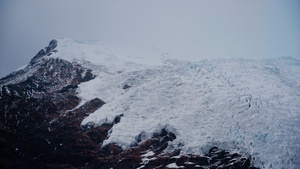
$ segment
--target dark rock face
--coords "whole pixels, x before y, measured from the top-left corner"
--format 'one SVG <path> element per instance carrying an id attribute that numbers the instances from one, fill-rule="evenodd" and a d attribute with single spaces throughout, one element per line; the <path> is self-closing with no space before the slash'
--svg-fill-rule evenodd
<path id="1" fill-rule="evenodd" d="M 11 74 L 0 80 L 0 168 L 98 168 L 169 168 L 174 164 L 180 167 L 189 168 L 252 168 L 250 159 L 237 154 L 232 154 L 224 150 L 214 147 L 208 153 L 201 156 L 190 154 L 180 156 L 181 149 L 170 152 L 165 152 L 169 143 L 176 139 L 176 135 L 166 129 L 154 134 L 150 139 L 145 140 L 145 136 L 142 133 L 136 137 L 136 142 L 129 150 L 124 150 L 116 144 L 103 145 L 103 141 L 107 138 L 109 132 L 113 126 L 120 122 L 123 115 L 116 116 L 113 123 L 96 126 L 91 125 L 81 126 L 82 120 L 105 104 L 102 100 L 96 98 L 85 103 L 79 106 L 81 100 L 77 95 L 76 90 L 79 84 L 91 80 L 95 77 L 92 71 L 75 63 L 71 63 L 64 60 L 47 58 L 54 51 L 58 41 L 52 40 L 47 48 L 39 52 L 31 61 L 27 67 Z M 124 89 L 130 90 L 130 86 L 124 86 Z"/>
<path id="2" fill-rule="evenodd" d="M 48 56 L 52 54 L 51 52 L 57 47 L 57 40 L 53 39 L 55 40 L 50 41 L 49 45 L 44 49 L 40 50 L 32 60 L 31 58 L 30 64 L 33 64 L 39 59 L 46 55 L 48 55 Z"/>
<path id="3" fill-rule="evenodd" d="M 123 89 L 125 90 L 130 88 L 132 86 L 126 85 L 124 85 Z"/>

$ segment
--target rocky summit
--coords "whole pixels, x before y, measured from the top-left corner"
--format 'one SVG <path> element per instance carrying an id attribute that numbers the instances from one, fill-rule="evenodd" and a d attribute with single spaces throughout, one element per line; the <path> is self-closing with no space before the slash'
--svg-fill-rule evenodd
<path id="1" fill-rule="evenodd" d="M 58 40 L 52 40 L 46 48 L 42 50 L 31 60 L 27 66 L 12 73 L 0 80 L 0 164 L 0 168 L 116 168 L 202 168 L 229 168 L 233 169 L 248 168 L 272 167 L 272 163 L 268 161 L 265 165 L 259 155 L 256 145 L 262 149 L 266 148 L 263 143 L 268 144 L 270 135 L 266 135 L 260 131 L 273 130 L 272 126 L 260 130 L 256 136 L 240 135 L 227 141 L 236 146 L 227 146 L 218 140 L 203 146 L 199 138 L 199 146 L 195 147 L 198 137 L 204 137 L 208 139 L 218 138 L 212 131 L 204 130 L 200 133 L 196 132 L 201 129 L 191 121 L 187 124 L 186 133 L 192 132 L 191 136 L 186 142 L 186 136 L 179 126 L 175 125 L 181 121 L 171 121 L 164 124 L 162 119 L 158 124 L 147 122 L 166 118 L 162 115 L 172 113 L 162 105 L 145 102 L 146 92 L 152 93 L 168 84 L 159 84 L 152 80 L 162 75 L 164 79 L 172 78 L 166 75 L 173 70 L 182 75 L 187 77 L 187 69 L 197 72 L 195 65 L 188 64 L 189 68 L 185 67 L 179 62 L 173 62 L 171 68 L 165 65 L 160 69 L 156 67 L 152 69 L 148 67 L 143 70 L 136 70 L 139 64 L 125 63 L 129 68 L 117 64 L 100 66 L 89 60 L 79 59 L 69 60 L 63 57 L 56 57 L 56 55 L 71 55 L 58 46 L 68 46 L 68 44 L 60 45 Z M 262 99 L 255 100 L 255 96 L 246 95 L 238 99 L 243 99 L 243 104 L 236 107 L 240 109 L 234 116 L 241 116 L 248 118 L 246 112 L 256 107 L 265 106 Z M 164 95 L 174 98 L 178 95 L 182 95 L 181 91 L 186 82 L 177 81 L 176 77 L 172 75 L 174 88 L 178 93 Z M 183 107 L 184 100 L 170 100 L 177 104 L 171 109 L 180 109 L 181 113 L 189 117 L 189 109 Z M 140 113 L 138 120 L 127 119 L 134 116 L 129 113 L 135 105 L 140 112 L 146 111 L 149 115 Z M 225 81 L 228 87 L 237 86 L 233 80 L 213 74 L 217 81 Z M 157 106 L 165 112 L 156 116 L 151 115 L 152 109 L 143 106 L 139 101 L 143 101 L 148 105 L 153 105 L 153 109 L 158 111 Z M 237 130 L 231 133 L 242 131 L 247 134 L 252 132 L 252 125 L 239 125 Z M 119 83 L 116 90 L 121 93 L 116 95 L 109 86 L 114 86 L 118 81 L 120 74 L 124 74 L 124 81 Z M 205 74 L 210 75 L 214 70 L 201 68 L 204 80 L 211 80 Z M 214 97 L 207 97 L 210 91 L 201 95 L 208 100 L 204 107 L 210 106 L 208 102 L 213 103 Z M 133 91 L 132 95 L 121 102 L 115 102 L 119 98 Z M 167 117 L 168 121 L 181 117 L 174 114 Z M 142 88 L 146 82 L 152 84 L 153 88 Z M 150 124 L 155 124 L 154 129 L 145 130 Z M 253 156 L 247 148 L 255 147 Z M 281 77 L 283 73 L 269 67 L 268 71 L 278 71 Z M 215 81 L 216 88 L 222 88 L 221 84 Z M 213 119 L 209 122 L 213 124 L 217 116 L 211 115 Z M 102 87 L 100 92 L 99 86 L 109 83 L 108 87 Z M 115 64 L 114 56 L 109 55 L 110 59 L 104 61 L 112 60 Z M 252 121 L 259 114 L 255 113 L 251 118 Z M 123 106 L 122 111 L 113 107 Z M 205 82 L 202 86 L 212 85 Z M 150 99 L 155 99 L 156 95 L 152 95 Z M 118 112 L 106 115 L 110 111 Z M 291 162 L 285 161 L 292 165 L 297 164 Z M 164 83 L 167 81 L 159 80 L 160 83 Z M 92 84 L 85 88 L 85 84 Z M 213 114 L 213 107 L 209 112 Z M 188 147 L 190 141 L 194 143 Z M 148 125 L 143 127 L 142 122 Z M 257 126 L 262 124 L 258 121 Z M 246 123 L 247 120 L 239 123 Z M 115 68 L 115 72 L 110 71 Z M 107 77 L 102 76 L 107 73 Z M 163 90 L 168 92 L 173 90 Z M 108 81 L 115 78 L 116 80 Z M 247 92 L 246 88 L 243 92 Z M 218 122 L 216 124 L 223 125 Z M 205 125 L 212 126 L 207 123 Z"/>

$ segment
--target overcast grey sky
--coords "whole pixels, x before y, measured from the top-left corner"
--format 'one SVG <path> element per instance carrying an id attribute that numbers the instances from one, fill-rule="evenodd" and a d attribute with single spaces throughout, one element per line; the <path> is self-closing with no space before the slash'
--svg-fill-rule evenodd
<path id="1" fill-rule="evenodd" d="M 118 39 L 118 38 L 138 41 L 142 43 L 147 43 L 184 58 L 188 57 L 196 59 L 211 58 L 230 58 L 235 57 L 259 59 L 285 56 L 300 57 L 300 0 L 294 0 L 0 0 L 0 77 L 5 76 L 21 66 L 27 64 L 34 55 L 48 44 L 51 39 L 64 37 L 81 40 L 97 39 L 101 40 Z"/>

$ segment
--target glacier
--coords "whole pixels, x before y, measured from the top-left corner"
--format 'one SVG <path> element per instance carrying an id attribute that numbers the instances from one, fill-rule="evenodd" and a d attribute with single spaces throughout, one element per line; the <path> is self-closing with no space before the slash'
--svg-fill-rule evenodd
<path id="1" fill-rule="evenodd" d="M 69 61 L 79 63 L 86 67 L 91 69 L 96 76 L 93 80 L 80 84 L 77 91 L 82 100 L 81 105 L 90 100 L 98 97 L 107 103 L 83 120 L 81 125 L 90 125 L 99 126 L 106 123 L 112 123 L 116 116 L 122 116 L 120 123 L 114 125 L 103 145 L 115 142 L 125 150 L 138 143 L 137 138 L 145 140 L 151 137 L 153 133 L 157 132 L 164 128 L 174 133 L 177 137 L 174 141 L 169 143 L 168 152 L 180 148 L 183 153 L 202 154 L 207 152 L 211 147 L 215 146 L 251 157 L 255 166 L 263 168 L 300 168 L 300 60 L 290 57 L 285 57 L 274 59 L 257 60 L 241 59 L 209 59 L 197 61 L 173 59 L 171 54 L 155 47 L 149 47 L 133 43 L 81 42 L 68 39 L 58 39 L 57 53 L 53 53 L 50 57 L 54 58 L 58 57 Z M 125 89 L 124 85 L 130 87 Z"/>

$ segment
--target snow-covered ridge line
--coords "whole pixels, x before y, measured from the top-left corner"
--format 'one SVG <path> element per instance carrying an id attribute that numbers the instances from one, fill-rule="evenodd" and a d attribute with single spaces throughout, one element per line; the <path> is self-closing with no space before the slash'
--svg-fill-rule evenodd
<path id="1" fill-rule="evenodd" d="M 167 58 L 167 53 L 162 51 L 158 48 L 145 46 L 137 43 L 114 43 L 92 42 L 80 42 L 69 39 L 58 39 L 58 47 L 56 48 L 59 52 L 50 57 L 58 57 L 67 60 L 71 62 L 77 62 L 91 68 L 97 69 L 100 71 L 104 70 L 109 71 L 115 70 L 118 72 L 122 72 L 129 69 L 132 70 L 139 70 L 149 66 L 164 65 L 163 61 Z"/>
<path id="2" fill-rule="evenodd" d="M 57 46 L 57 40 L 53 39 L 53 40 L 49 42 L 49 44 L 45 49 L 41 49 L 31 60 L 28 64 L 21 67 L 15 71 L 4 77 L 0 79 L 0 86 L 11 83 L 18 83 L 23 81 L 27 79 L 27 77 L 33 74 L 36 70 L 37 62 L 42 58 L 49 56 L 53 54 L 53 52 L 57 52 L 58 51 L 54 50 Z M 17 77 L 19 78 L 15 79 L 17 75 Z"/>

